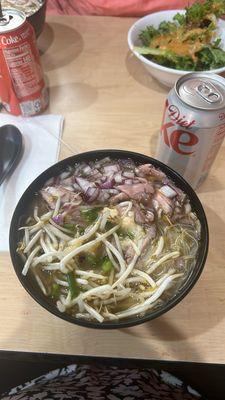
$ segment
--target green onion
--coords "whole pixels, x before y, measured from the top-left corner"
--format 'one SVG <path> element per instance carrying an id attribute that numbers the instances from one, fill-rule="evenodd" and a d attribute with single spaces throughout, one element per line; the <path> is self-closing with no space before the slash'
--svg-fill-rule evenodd
<path id="1" fill-rule="evenodd" d="M 72 231 L 72 232 L 76 232 L 77 228 L 75 224 L 70 223 L 66 223 L 62 226 L 65 228 Z"/>
<path id="2" fill-rule="evenodd" d="M 60 287 L 57 283 L 53 283 L 52 287 L 51 288 L 50 296 L 54 299 L 57 300 L 59 298 L 60 294 Z"/>
<path id="3" fill-rule="evenodd" d="M 79 289 L 77 285 L 75 277 L 73 272 L 72 271 L 68 273 L 67 274 L 67 280 L 72 299 L 75 297 L 77 297 L 79 293 Z"/>
<path id="4" fill-rule="evenodd" d="M 135 236 L 133 232 L 132 231 L 128 231 L 121 228 L 117 230 L 117 233 L 121 239 L 123 239 L 129 237 L 130 239 L 134 239 L 134 235 Z"/>
<path id="5" fill-rule="evenodd" d="M 109 258 L 108 257 L 104 257 L 101 267 L 103 271 L 103 272 L 108 273 L 112 270 L 113 266 L 113 265 Z"/>
<path id="6" fill-rule="evenodd" d="M 98 217 L 98 211 L 102 208 L 90 208 L 92 209 L 87 209 L 81 210 L 81 214 L 84 219 L 87 223 L 91 223 L 95 221 Z"/>
<path id="7" fill-rule="evenodd" d="M 89 266 L 94 267 L 96 267 L 99 261 L 98 257 L 92 254 L 88 253 L 86 254 L 85 255 L 85 260 Z"/>
<path id="8" fill-rule="evenodd" d="M 110 221 L 107 221 L 105 227 L 105 229 L 106 231 L 111 229 L 116 225 Z"/>

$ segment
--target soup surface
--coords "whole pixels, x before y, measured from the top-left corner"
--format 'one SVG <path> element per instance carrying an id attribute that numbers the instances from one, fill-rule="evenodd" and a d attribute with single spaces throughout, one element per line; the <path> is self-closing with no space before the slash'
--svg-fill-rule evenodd
<path id="1" fill-rule="evenodd" d="M 117 320 L 137 315 L 142 315 L 160 306 L 175 296 L 184 281 L 194 268 L 201 232 L 200 223 L 192 209 L 188 197 L 160 170 L 149 164 L 136 165 L 131 159 L 114 160 L 108 158 L 75 165 L 47 182 L 36 197 L 24 226 L 19 229 L 24 231 L 23 239 L 18 245 L 18 251 L 24 259 L 22 274 L 32 273 L 44 295 L 50 297 L 60 312 L 65 312 L 77 318 L 99 321 Z"/>

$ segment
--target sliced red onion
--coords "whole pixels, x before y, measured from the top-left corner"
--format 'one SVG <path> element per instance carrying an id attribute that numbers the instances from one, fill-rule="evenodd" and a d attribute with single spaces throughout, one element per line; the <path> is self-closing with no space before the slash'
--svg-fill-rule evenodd
<path id="1" fill-rule="evenodd" d="M 97 200 L 101 203 L 103 203 L 107 201 L 110 197 L 110 196 L 109 192 L 108 194 L 106 190 L 102 189 L 103 190 L 100 190 Z"/>
<path id="2" fill-rule="evenodd" d="M 63 188 L 65 188 L 67 190 L 74 192 L 74 186 L 70 186 L 64 185 Z"/>
<path id="3" fill-rule="evenodd" d="M 112 189 L 108 189 L 107 192 L 107 193 L 111 194 L 116 195 L 120 193 L 119 190 L 111 188 Z"/>
<path id="4" fill-rule="evenodd" d="M 66 171 L 64 172 L 63 172 L 59 175 L 60 181 L 64 180 L 64 179 L 68 178 L 71 172 L 70 171 Z"/>
<path id="5" fill-rule="evenodd" d="M 52 218 L 52 219 L 56 224 L 61 225 L 63 224 L 64 220 L 64 218 L 62 214 L 59 214 L 53 217 Z"/>
<path id="6" fill-rule="evenodd" d="M 166 185 L 164 186 L 162 186 L 159 190 L 163 195 L 169 198 L 172 198 L 176 196 L 177 195 L 176 191 L 171 188 L 170 186 Z"/>
<path id="7" fill-rule="evenodd" d="M 85 175 L 89 175 L 91 172 L 92 171 L 89 165 L 88 165 L 83 168 L 83 172 Z"/>
<path id="8" fill-rule="evenodd" d="M 116 183 L 122 183 L 123 182 L 123 178 L 121 174 L 122 173 L 118 173 L 114 175 L 114 179 Z"/>
<path id="9" fill-rule="evenodd" d="M 112 178 L 105 181 L 105 182 L 100 184 L 100 188 L 105 189 L 109 189 L 113 188 L 114 183 L 114 179 Z"/>
<path id="10" fill-rule="evenodd" d="M 125 166 L 125 168 L 134 169 L 135 167 L 135 166 L 134 162 L 130 159 L 123 159 L 119 160 L 119 162 L 123 169 Z"/>
<path id="11" fill-rule="evenodd" d="M 80 192 L 81 191 L 81 187 L 76 183 L 74 183 L 73 186 L 75 190 Z"/>
<path id="12" fill-rule="evenodd" d="M 170 187 L 175 191 L 178 196 L 180 201 L 183 202 L 186 197 L 186 194 L 180 189 L 176 186 L 170 183 Z"/>
<path id="13" fill-rule="evenodd" d="M 65 178 L 64 179 L 60 181 L 60 184 L 64 186 L 67 185 L 71 186 L 72 184 L 73 186 L 74 181 L 74 177 L 72 176 Z"/>
<path id="14" fill-rule="evenodd" d="M 105 164 L 111 161 L 110 157 L 105 157 L 104 159 L 100 160 L 96 163 L 95 162 L 95 167 L 98 169 L 99 168 Z"/>
<path id="15" fill-rule="evenodd" d="M 133 179 L 134 177 L 134 172 L 132 171 L 125 171 L 124 173 L 123 171 L 123 176 L 126 178 Z"/>
<path id="16" fill-rule="evenodd" d="M 94 183 L 89 181 L 85 179 L 80 177 L 76 177 L 76 181 L 77 183 L 80 187 L 83 192 L 84 192 L 85 194 L 88 189 L 89 188 L 95 186 Z"/>
<path id="17" fill-rule="evenodd" d="M 89 187 L 85 193 L 84 195 L 85 201 L 88 201 L 86 202 L 91 203 L 97 199 L 99 195 L 100 190 L 97 188 Z"/>
<path id="18" fill-rule="evenodd" d="M 120 169 L 119 165 L 115 164 L 109 164 L 111 165 L 107 165 L 103 167 L 104 169 L 104 171 L 106 175 L 115 173 L 119 171 Z"/>
<path id="19" fill-rule="evenodd" d="M 91 171 L 89 175 L 91 178 L 97 180 L 95 179 L 99 179 L 102 178 L 102 174 L 99 170 L 98 172 L 98 169 L 95 169 L 91 170 Z"/>

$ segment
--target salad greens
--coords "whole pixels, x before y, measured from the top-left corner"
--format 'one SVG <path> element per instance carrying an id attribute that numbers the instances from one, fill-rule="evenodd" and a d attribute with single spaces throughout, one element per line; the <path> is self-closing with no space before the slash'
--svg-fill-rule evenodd
<path id="1" fill-rule="evenodd" d="M 221 39 L 216 36 L 217 18 L 225 13 L 225 0 L 207 0 L 203 3 L 194 3 L 191 7 L 187 7 L 185 14 L 178 13 L 174 16 L 173 21 L 162 21 L 157 29 L 152 26 L 148 26 L 140 33 L 139 37 L 144 47 L 134 47 L 134 50 L 145 56 L 145 57 L 161 65 L 175 69 L 193 71 L 208 70 L 218 68 L 225 66 L 225 52 L 221 47 Z"/>

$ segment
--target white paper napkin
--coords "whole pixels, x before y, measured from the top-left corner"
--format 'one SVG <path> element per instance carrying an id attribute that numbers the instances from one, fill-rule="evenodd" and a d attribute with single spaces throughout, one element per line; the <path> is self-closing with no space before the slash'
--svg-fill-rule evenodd
<path id="1" fill-rule="evenodd" d="M 16 117 L 4 114 L 0 114 L 0 126 L 7 124 L 16 125 L 21 132 L 23 137 L 23 145 L 24 149 L 22 158 L 17 167 L 9 179 L 4 181 L 0 188 L 0 251 L 8 251 L 8 237 L 11 218 L 16 205 L 22 194 L 31 182 L 42 172 L 58 160 L 60 139 L 63 127 L 63 117 L 58 115 L 50 115 L 38 116 L 30 118 Z"/>

